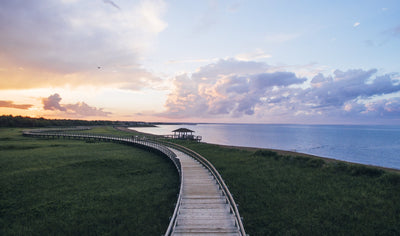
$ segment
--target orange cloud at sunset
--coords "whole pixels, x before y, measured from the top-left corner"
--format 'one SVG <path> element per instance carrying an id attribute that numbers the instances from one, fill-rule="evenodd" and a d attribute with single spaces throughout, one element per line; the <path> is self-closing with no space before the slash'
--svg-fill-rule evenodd
<path id="1" fill-rule="evenodd" d="M 84 102 L 79 102 L 75 104 L 59 104 L 62 99 L 58 93 L 51 95 L 47 98 L 42 98 L 43 108 L 45 110 L 47 110 L 64 112 L 66 116 L 79 117 L 89 117 L 93 116 L 100 117 L 106 117 L 113 113 L 104 111 L 102 110 L 104 109 L 92 107 L 87 104 Z"/>
<path id="2" fill-rule="evenodd" d="M 25 110 L 30 108 L 34 105 L 28 104 L 16 104 L 12 101 L 4 101 L 0 100 L 0 107 L 12 108 L 21 109 Z"/>
<path id="3" fill-rule="evenodd" d="M 100 87 L 106 86 L 119 87 L 124 89 L 137 90 L 147 87 L 156 86 L 161 83 L 161 79 L 140 68 L 132 68 L 110 67 L 104 66 L 99 68 L 97 65 L 93 65 L 93 67 L 81 72 L 71 73 L 59 73 L 48 70 L 48 68 L 42 68 L 18 67 L 18 65 L 10 65 L 6 67 L 0 68 L 0 90 L 15 89 L 29 89 L 34 88 L 69 86 L 75 87 L 84 85 L 88 85 Z"/>

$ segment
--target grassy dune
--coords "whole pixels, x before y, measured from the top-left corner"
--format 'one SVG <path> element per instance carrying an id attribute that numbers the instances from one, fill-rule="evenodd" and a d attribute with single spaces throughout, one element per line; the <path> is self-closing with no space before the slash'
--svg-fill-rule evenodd
<path id="1" fill-rule="evenodd" d="M 400 174 L 376 168 L 335 161 L 326 161 L 322 159 L 303 156 L 295 156 L 281 155 L 273 151 L 225 147 L 209 144 L 189 142 L 180 142 L 185 146 L 197 151 L 213 163 L 223 177 L 239 206 L 239 210 L 244 220 L 244 225 L 247 233 L 251 235 L 400 235 Z"/>
<path id="2" fill-rule="evenodd" d="M 130 146 L 110 143 L 85 143 L 85 141 L 63 140 L 47 140 L 22 137 L 20 129 L 8 128 L 1 128 L 0 133 L 0 235 L 160 235 L 165 231 L 174 208 L 179 180 L 175 167 L 168 159 Z M 113 128 L 103 128 L 103 130 L 110 130 Z"/>

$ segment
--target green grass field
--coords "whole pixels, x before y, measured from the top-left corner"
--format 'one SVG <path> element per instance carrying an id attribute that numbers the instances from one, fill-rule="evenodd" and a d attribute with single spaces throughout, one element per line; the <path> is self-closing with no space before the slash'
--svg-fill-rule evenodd
<path id="1" fill-rule="evenodd" d="M 201 143 L 189 142 L 179 142 L 201 154 L 213 163 L 224 179 L 239 206 L 239 211 L 244 220 L 244 225 L 247 233 L 251 235 L 400 235 L 400 174 L 375 168 L 332 161 L 327 162 L 321 159 L 302 156 L 289 156 L 281 155 L 271 151 L 233 148 Z"/>
<path id="2" fill-rule="evenodd" d="M 81 131 L 76 132 L 79 133 L 84 133 L 97 134 L 102 135 L 100 134 L 108 135 L 112 135 L 129 137 L 135 135 L 139 134 L 139 133 L 132 131 L 132 133 L 120 131 L 110 126 L 102 126 L 98 127 L 95 127 L 89 130 Z"/>
<path id="3" fill-rule="evenodd" d="M 52 140 L 23 137 L 20 129 L 10 128 L 1 128 L 0 136 L 0 235 L 159 235 L 165 232 L 174 208 L 178 191 L 179 178 L 174 165 L 166 158 L 134 147 L 111 143 L 89 143 L 77 140 Z M 102 131 L 112 131 L 112 127 L 98 128 Z"/>
<path id="4" fill-rule="evenodd" d="M 165 231 L 174 207 L 178 190 L 178 175 L 172 163 L 167 159 L 130 146 L 110 143 L 88 143 L 84 141 L 64 140 L 48 140 L 22 137 L 19 129 L 0 129 L 0 221 L 1 235 L 160 235 Z M 202 154 L 212 162 L 224 178 L 239 207 L 246 231 L 249 235 L 400 235 L 400 173 L 371 167 L 296 155 L 292 155 L 265 150 L 228 147 L 202 143 L 186 142 L 178 142 Z M 100 127 L 81 132 L 130 136 L 137 134 L 118 131 L 110 127 Z"/>

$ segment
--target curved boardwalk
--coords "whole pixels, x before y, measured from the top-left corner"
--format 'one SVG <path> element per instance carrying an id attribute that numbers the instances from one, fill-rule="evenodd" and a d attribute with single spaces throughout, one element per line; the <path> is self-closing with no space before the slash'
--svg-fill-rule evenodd
<path id="1" fill-rule="evenodd" d="M 170 148 L 177 156 L 181 163 L 183 178 L 183 188 L 179 210 L 177 217 L 176 224 L 171 235 L 240 235 L 238 228 L 235 224 L 235 220 L 234 215 L 230 212 L 230 208 L 226 201 L 226 199 L 215 180 L 212 174 L 202 165 L 194 159 L 186 154 L 175 149 Z"/>
<path id="2" fill-rule="evenodd" d="M 88 134 L 75 134 L 60 132 L 64 129 L 57 132 L 49 132 L 49 130 L 32 130 L 24 131 L 23 134 L 27 136 L 32 136 L 56 138 L 70 138 L 122 142 L 122 143 L 138 145 L 139 147 L 152 149 L 164 154 L 171 159 L 177 168 L 181 178 L 181 186 L 180 193 L 176 207 L 168 228 L 166 235 L 231 235 L 245 235 L 244 230 L 239 213 L 232 197 L 222 179 L 213 166 L 201 156 L 197 161 L 194 157 L 199 158 L 198 153 L 188 152 L 189 155 L 172 147 L 168 147 L 157 142 L 123 137 L 107 136 Z M 198 160 L 203 161 L 202 165 Z M 77 129 L 68 129 L 72 131 Z M 218 181 L 214 179 L 218 177 Z"/>

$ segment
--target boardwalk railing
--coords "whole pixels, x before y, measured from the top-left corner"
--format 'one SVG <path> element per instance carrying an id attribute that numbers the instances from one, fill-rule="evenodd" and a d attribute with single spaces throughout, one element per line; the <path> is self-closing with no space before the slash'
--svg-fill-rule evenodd
<path id="1" fill-rule="evenodd" d="M 246 235 L 243 224 L 242 219 L 240 216 L 239 211 L 233 197 L 224 181 L 218 172 L 212 164 L 205 158 L 199 154 L 192 150 L 180 145 L 168 142 L 162 142 L 168 146 L 174 148 L 192 157 L 199 162 L 209 170 L 216 180 L 221 189 L 222 190 L 228 204 L 229 204 L 231 213 L 234 214 L 235 219 L 235 223 L 238 228 L 241 235 L 244 236 Z M 176 224 L 176 216 L 171 219 L 170 226 Z M 166 235 L 170 235 L 172 231 L 171 227 L 171 231 L 167 231 Z M 178 198 L 178 202 L 182 201 Z M 181 197 L 181 193 L 179 197 Z M 182 186 L 181 189 L 182 192 Z"/>
<path id="2" fill-rule="evenodd" d="M 164 145 L 146 138 L 140 138 L 136 136 L 129 138 L 130 137 L 125 137 L 106 135 L 108 136 L 103 135 L 80 133 L 69 133 L 72 131 L 78 131 L 87 130 L 91 128 L 80 127 L 82 128 L 55 129 L 43 129 L 27 130 L 23 131 L 23 135 L 26 136 L 47 137 L 50 138 L 63 138 L 84 139 L 89 140 L 108 141 L 112 141 L 127 144 L 138 146 L 138 147 L 158 152 L 168 157 L 174 164 L 178 171 L 180 178 L 180 190 L 173 214 L 170 220 L 170 223 L 167 229 L 167 233 L 171 230 L 174 224 L 171 222 L 175 222 L 181 201 L 182 192 L 183 188 L 183 177 L 181 165 L 180 161 L 177 157 L 176 154 L 169 149 Z"/>
<path id="3" fill-rule="evenodd" d="M 170 219 L 170 222 L 165 234 L 165 236 L 170 236 L 176 224 L 176 222 L 178 214 L 182 199 L 183 194 L 183 190 L 184 176 L 181 171 L 183 170 L 180 170 L 180 190 L 178 196 L 178 197 L 173 214 Z"/>
<path id="4" fill-rule="evenodd" d="M 165 235 L 170 235 L 175 227 L 180 205 L 181 205 L 183 186 L 183 177 L 181 164 L 175 153 L 170 150 L 166 146 L 179 150 L 192 157 L 198 161 L 209 170 L 214 177 L 223 192 L 227 202 L 229 204 L 231 213 L 234 214 L 235 219 L 235 223 L 238 228 L 241 235 L 244 236 L 246 235 L 240 215 L 236 204 L 223 179 L 213 165 L 206 159 L 194 151 L 180 145 L 167 142 L 159 142 L 154 140 L 150 140 L 144 137 L 142 138 L 136 137 L 126 137 L 107 135 L 103 135 L 83 133 L 70 133 L 73 131 L 89 130 L 91 128 L 81 127 L 75 128 L 49 129 L 41 129 L 27 130 L 23 131 L 23 136 L 31 136 L 47 138 L 59 138 L 78 139 L 98 141 L 109 141 L 132 145 L 159 153 L 168 157 L 174 164 L 178 171 L 180 178 L 180 190 L 175 208 Z"/>
<path id="5" fill-rule="evenodd" d="M 168 157 L 173 162 L 176 167 L 181 177 L 181 165 L 179 160 L 176 156 L 176 154 L 169 149 L 164 145 L 145 138 L 133 137 L 126 137 L 107 135 L 103 135 L 84 133 L 70 133 L 73 131 L 78 131 L 87 130 L 91 128 L 79 127 L 77 128 L 55 129 L 42 129 L 24 130 L 23 133 L 24 136 L 33 136 L 45 138 L 59 138 L 78 139 L 98 141 L 116 142 L 125 144 L 132 145 L 148 150 L 159 153 Z"/>

